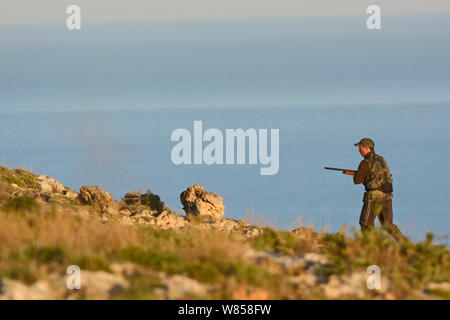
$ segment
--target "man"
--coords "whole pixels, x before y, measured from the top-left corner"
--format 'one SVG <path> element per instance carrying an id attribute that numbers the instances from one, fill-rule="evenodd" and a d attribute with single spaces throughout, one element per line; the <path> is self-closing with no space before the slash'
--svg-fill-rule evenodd
<path id="1" fill-rule="evenodd" d="M 359 184 L 363 183 L 365 187 L 365 191 L 363 201 L 364 203 L 362 209 L 359 223 L 362 231 L 370 230 L 374 225 L 375 218 L 378 216 L 380 222 L 383 228 L 389 233 L 398 241 L 402 241 L 406 239 L 395 224 L 393 224 L 392 197 L 393 192 L 391 175 L 386 159 L 375 153 L 374 146 L 374 142 L 368 138 L 363 138 L 353 146 L 358 146 L 360 154 L 364 158 L 360 163 L 357 172 L 343 172 L 354 176 L 353 177 L 354 184 Z"/>

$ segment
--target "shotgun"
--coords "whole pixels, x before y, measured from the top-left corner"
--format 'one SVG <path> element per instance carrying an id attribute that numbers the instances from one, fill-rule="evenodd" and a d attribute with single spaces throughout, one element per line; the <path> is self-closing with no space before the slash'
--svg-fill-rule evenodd
<path id="1" fill-rule="evenodd" d="M 344 174 L 351 175 L 355 175 L 357 171 L 356 170 L 344 169 L 328 167 L 324 167 L 324 169 L 329 170 L 341 171 Z"/>

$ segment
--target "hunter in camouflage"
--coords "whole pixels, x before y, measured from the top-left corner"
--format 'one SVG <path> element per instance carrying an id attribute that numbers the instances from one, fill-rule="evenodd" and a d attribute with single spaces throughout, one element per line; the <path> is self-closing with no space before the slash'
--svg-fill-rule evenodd
<path id="1" fill-rule="evenodd" d="M 380 222 L 383 228 L 394 237 L 398 242 L 406 239 L 398 228 L 393 222 L 392 199 L 393 198 L 392 177 L 386 160 L 381 156 L 375 153 L 374 146 L 374 142 L 368 138 L 364 138 L 354 145 L 359 147 L 359 152 L 364 159 L 360 163 L 357 171 L 353 177 L 354 184 L 364 184 L 365 190 L 362 209 L 359 223 L 362 231 L 370 230 L 374 225 L 375 218 L 378 216 Z"/>

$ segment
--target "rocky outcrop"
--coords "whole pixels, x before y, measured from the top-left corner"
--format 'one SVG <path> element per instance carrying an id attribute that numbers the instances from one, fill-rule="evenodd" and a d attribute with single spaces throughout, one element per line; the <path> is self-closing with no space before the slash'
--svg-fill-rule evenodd
<path id="1" fill-rule="evenodd" d="M 202 186 L 196 184 L 189 187 L 181 193 L 180 198 L 184 210 L 188 218 L 203 216 L 208 217 L 214 219 L 222 219 L 224 212 L 223 198 L 216 194 L 211 192 L 207 192 Z"/>
<path id="2" fill-rule="evenodd" d="M 111 270 L 118 276 L 128 278 L 144 277 L 156 280 L 154 283 L 147 288 L 148 291 L 153 293 L 157 299 L 166 299 L 170 300 L 179 299 L 200 298 L 205 297 L 215 289 L 215 286 L 210 284 L 202 283 L 196 280 L 180 274 L 169 275 L 162 271 L 147 269 L 131 263 L 113 263 L 111 266 Z"/>
<path id="3" fill-rule="evenodd" d="M 93 206 L 96 210 L 102 213 L 107 213 L 111 211 L 112 205 L 112 195 L 98 186 L 84 186 L 80 188 L 80 192 L 77 199 L 81 204 Z"/>
<path id="4" fill-rule="evenodd" d="M 226 218 L 228 219 L 212 220 L 208 220 L 191 223 L 190 226 L 192 228 L 196 228 L 206 230 L 212 230 L 229 233 L 237 233 L 242 235 L 246 237 L 252 237 L 257 236 L 263 233 L 263 229 L 252 225 L 244 220 L 238 220 L 232 219 Z"/>
<path id="5" fill-rule="evenodd" d="M 41 187 L 41 192 L 43 193 L 54 194 L 58 194 L 63 195 L 69 198 L 74 199 L 78 196 L 78 193 L 71 189 L 67 187 L 66 187 L 59 181 L 46 175 L 41 175 L 37 177 L 37 181 L 38 181 Z"/>
<path id="6" fill-rule="evenodd" d="M 5 278 L 0 280 L 0 300 L 43 300 L 52 299 L 51 293 L 43 289 L 39 286 L 31 285 L 33 286 L 28 286 L 18 281 Z"/>
<path id="7" fill-rule="evenodd" d="M 66 284 L 67 278 L 67 274 L 53 274 L 42 280 L 40 280 L 31 285 L 26 285 L 18 281 L 5 278 L 0 280 L 0 300 L 42 300 L 65 299 L 112 299 L 128 288 L 129 284 L 122 276 L 102 271 L 91 271 L 81 270 L 81 288 L 72 290 L 67 288 Z"/>
<path id="8" fill-rule="evenodd" d="M 139 192 L 130 192 L 126 193 L 123 199 L 124 203 L 131 206 L 140 204 L 141 201 L 140 200 L 141 196 Z"/>
<path id="9" fill-rule="evenodd" d="M 164 273 L 160 273 L 160 278 L 164 284 L 164 285 L 156 290 L 156 294 L 160 296 L 161 298 L 170 300 L 174 300 L 190 298 L 200 298 L 205 297 L 212 288 L 209 284 L 203 284 L 198 281 L 194 279 L 189 278 L 185 276 L 181 275 L 166 276 Z"/>
<path id="10" fill-rule="evenodd" d="M 142 194 L 138 191 L 126 193 L 123 199 L 123 204 L 124 204 L 120 210 L 124 213 L 130 216 L 134 215 L 138 215 L 148 211 L 154 216 L 156 216 L 166 211 L 171 211 L 160 198 L 159 196 L 155 194 L 149 189 L 146 193 Z"/>
<path id="11" fill-rule="evenodd" d="M 41 186 L 41 190 L 42 192 L 51 193 L 57 193 L 62 194 L 62 193 L 65 189 L 64 185 L 60 182 L 57 180 L 53 178 L 51 178 L 45 175 L 39 175 L 37 179 Z"/>
<path id="12" fill-rule="evenodd" d="M 250 249 L 245 252 L 244 258 L 253 263 L 266 266 L 269 271 L 277 272 L 290 270 L 299 272 L 308 271 L 311 273 L 315 273 L 319 268 L 327 265 L 328 261 L 325 255 L 314 253 L 309 253 L 291 256 L 278 254 L 279 253 L 268 252 Z"/>
<path id="13" fill-rule="evenodd" d="M 162 229 L 169 230 L 178 230 L 190 227 L 189 221 L 183 216 L 181 216 L 174 212 L 170 211 L 165 211 L 160 214 L 156 215 L 149 211 L 150 210 L 145 210 L 140 213 L 131 215 L 127 209 L 121 209 L 122 216 L 119 220 L 120 223 L 128 225 L 151 225 L 156 226 Z"/>
<path id="14" fill-rule="evenodd" d="M 127 281 L 120 276 L 102 271 L 93 272 L 89 271 L 81 271 L 81 286 L 80 293 L 87 299 L 112 299 L 126 289 L 127 289 L 129 285 Z"/>

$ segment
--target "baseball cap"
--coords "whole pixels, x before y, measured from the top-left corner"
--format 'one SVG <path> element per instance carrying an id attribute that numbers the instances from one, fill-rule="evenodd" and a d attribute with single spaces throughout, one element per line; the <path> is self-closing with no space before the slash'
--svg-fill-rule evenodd
<path id="1" fill-rule="evenodd" d="M 372 148 L 375 146 L 374 141 L 369 138 L 364 138 L 362 139 L 358 142 L 354 144 L 354 146 L 358 146 L 361 145 Z"/>

